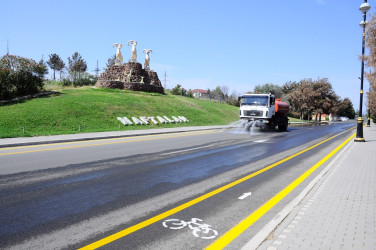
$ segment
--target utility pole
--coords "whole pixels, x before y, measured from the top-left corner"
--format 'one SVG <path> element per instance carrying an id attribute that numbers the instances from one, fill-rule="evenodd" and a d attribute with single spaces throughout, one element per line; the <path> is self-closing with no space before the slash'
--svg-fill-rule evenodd
<path id="1" fill-rule="evenodd" d="M 167 80 L 168 82 L 166 72 L 165 70 L 164 77 L 164 81 L 163 79 L 164 83 L 164 89 L 166 89 L 167 85 L 166 84 Z"/>
<path id="2" fill-rule="evenodd" d="M 9 55 L 9 39 L 7 39 L 7 55 Z"/>

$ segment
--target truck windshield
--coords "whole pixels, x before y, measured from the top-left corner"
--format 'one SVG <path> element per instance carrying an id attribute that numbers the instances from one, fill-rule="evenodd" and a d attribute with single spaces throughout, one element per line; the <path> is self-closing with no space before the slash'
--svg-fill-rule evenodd
<path id="1" fill-rule="evenodd" d="M 267 105 L 268 103 L 268 96 L 248 96 L 246 97 L 242 97 L 241 100 L 241 105 Z"/>

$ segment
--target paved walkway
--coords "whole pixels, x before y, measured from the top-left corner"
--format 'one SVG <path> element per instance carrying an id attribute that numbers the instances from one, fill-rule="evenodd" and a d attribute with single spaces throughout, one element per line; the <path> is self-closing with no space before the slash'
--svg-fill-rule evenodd
<path id="1" fill-rule="evenodd" d="M 258 248 L 270 250 L 291 249 L 376 249 L 376 125 L 372 123 L 371 127 L 363 127 L 365 142 L 350 142 L 342 152 L 341 156 L 337 158 L 324 176 L 304 198 Z"/>

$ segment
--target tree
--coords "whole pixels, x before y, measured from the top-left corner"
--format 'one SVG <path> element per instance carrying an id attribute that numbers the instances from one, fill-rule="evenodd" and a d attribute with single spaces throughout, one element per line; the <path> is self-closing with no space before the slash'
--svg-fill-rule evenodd
<path id="1" fill-rule="evenodd" d="M 365 75 L 370 83 L 369 93 L 367 91 L 368 107 L 370 110 L 371 115 L 374 117 L 375 120 L 376 114 L 376 16 L 371 16 L 371 18 L 369 22 L 366 27 L 367 27 L 367 34 L 366 36 L 367 46 L 369 50 L 369 55 L 365 57 L 366 62 L 368 67 L 371 68 L 370 72 Z"/>
<path id="2" fill-rule="evenodd" d="M 350 99 L 348 98 L 344 98 L 344 99 L 339 101 L 338 106 L 338 113 L 337 111 L 338 116 L 342 116 L 347 117 L 351 119 L 354 119 L 355 117 L 355 111 L 353 107 L 353 105 Z"/>
<path id="3" fill-rule="evenodd" d="M 214 90 L 210 91 L 210 92 L 214 98 L 223 99 L 224 97 L 224 93 L 222 91 L 220 86 L 217 86 Z"/>
<path id="4" fill-rule="evenodd" d="M 78 74 L 78 78 L 80 78 L 82 72 L 86 72 L 87 68 L 87 66 L 86 62 L 82 59 L 81 55 L 77 52 L 75 52 L 72 56 L 72 60 L 69 56 L 68 58 L 69 66 L 70 71 L 74 74 L 73 75 L 74 82 L 77 78 L 77 72 Z"/>
<path id="5" fill-rule="evenodd" d="M 336 106 L 337 103 L 339 99 L 336 95 L 332 88 L 332 86 L 330 82 L 329 82 L 327 78 L 319 78 L 315 81 L 312 81 L 312 89 L 314 96 L 313 101 L 313 105 L 317 115 L 320 114 L 319 119 L 320 122 L 321 120 L 321 114 L 323 113 L 329 113 L 333 111 L 333 113 L 334 113 Z M 316 119 L 317 121 L 317 116 L 316 114 Z"/>
<path id="6" fill-rule="evenodd" d="M 298 88 L 299 88 L 300 84 L 299 82 L 295 82 L 294 80 L 294 82 L 290 81 L 291 82 L 286 82 L 286 83 L 282 85 L 282 92 L 284 95 L 288 95 L 289 94 Z"/>
<path id="7" fill-rule="evenodd" d="M 308 120 L 310 117 L 310 113 L 314 110 L 313 103 L 314 95 L 312 91 L 312 79 L 304 79 L 299 82 L 299 83 L 297 87 L 288 95 L 288 100 L 290 104 L 294 109 L 295 110 L 300 113 L 300 119 L 303 119 L 304 112 L 308 114 Z"/>
<path id="8" fill-rule="evenodd" d="M 193 98 L 194 97 L 193 94 L 192 90 L 190 88 L 187 93 L 187 97 Z"/>
<path id="9" fill-rule="evenodd" d="M 235 90 L 234 89 L 232 93 L 229 97 L 228 103 L 231 105 L 236 106 L 238 106 L 239 108 L 240 104 L 238 99 L 239 95 L 238 92 Z"/>
<path id="10" fill-rule="evenodd" d="M 178 84 L 172 89 L 171 94 L 174 95 L 181 95 L 182 93 L 182 89 L 180 84 Z"/>
<path id="11" fill-rule="evenodd" d="M 339 98 L 334 92 L 330 83 L 327 78 L 319 78 L 314 81 L 311 79 L 304 79 L 298 83 L 291 83 L 285 84 L 283 88 L 286 94 L 291 91 L 288 95 L 288 100 L 293 108 L 300 113 L 301 119 L 303 119 L 304 112 L 308 115 L 308 119 L 310 119 L 310 115 L 314 110 L 318 114 L 320 114 L 319 118 L 321 122 L 321 113 L 337 113 L 338 109 Z"/>
<path id="12" fill-rule="evenodd" d="M 108 58 L 106 65 L 107 69 L 109 66 L 115 65 L 116 59 L 116 55 L 115 53 L 112 57 Z"/>
<path id="13" fill-rule="evenodd" d="M 44 76 L 48 73 L 48 69 L 46 64 L 43 59 L 43 56 L 42 59 L 39 61 L 38 66 L 35 71 L 39 76 L 40 78 L 44 78 Z"/>
<path id="14" fill-rule="evenodd" d="M 49 60 L 47 62 L 48 66 L 54 71 L 53 79 L 56 80 L 55 73 L 57 71 L 61 72 L 61 70 L 65 67 L 65 63 L 63 61 L 60 57 L 60 56 L 54 53 L 54 54 L 49 55 Z"/>
<path id="15" fill-rule="evenodd" d="M 27 95 L 36 93 L 43 89 L 44 82 L 43 81 L 44 73 L 45 75 L 47 68 L 41 60 L 38 64 L 32 59 L 11 55 L 4 55 L 0 60 L 0 100 L 5 99 L 10 99 L 15 97 Z"/>
<path id="16" fill-rule="evenodd" d="M 254 89 L 254 93 L 260 93 L 267 94 L 271 93 L 271 94 L 275 95 L 276 98 L 282 98 L 283 92 L 282 93 L 282 88 L 278 85 L 270 83 L 266 83 L 262 85 L 256 85 Z"/>

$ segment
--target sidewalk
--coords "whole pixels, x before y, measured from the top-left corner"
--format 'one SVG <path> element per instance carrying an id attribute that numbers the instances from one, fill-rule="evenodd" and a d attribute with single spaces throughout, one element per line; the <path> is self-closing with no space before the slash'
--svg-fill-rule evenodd
<path id="1" fill-rule="evenodd" d="M 376 249 L 376 124 L 372 124 L 371 127 L 363 127 L 365 143 L 351 141 L 343 151 L 341 155 L 328 166 L 329 170 L 301 201 L 277 227 L 257 249 L 277 250 L 284 249 Z"/>

